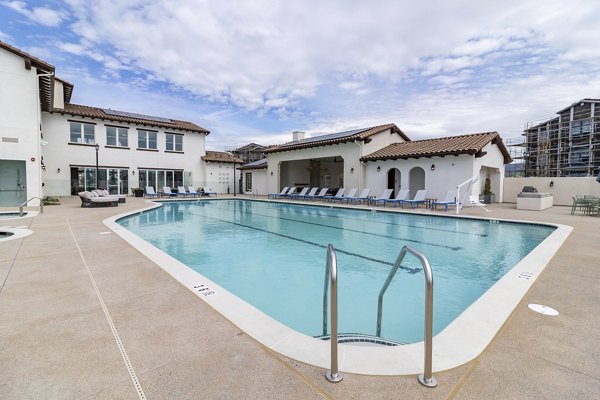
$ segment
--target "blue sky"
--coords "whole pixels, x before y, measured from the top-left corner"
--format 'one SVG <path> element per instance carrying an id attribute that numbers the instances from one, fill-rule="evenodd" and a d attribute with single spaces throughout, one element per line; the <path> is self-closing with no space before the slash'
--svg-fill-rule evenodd
<path id="1" fill-rule="evenodd" d="M 190 0 L 166 1 L 119 0 L 15 1 L 0 0 L 0 39 L 56 66 L 58 76 L 76 85 L 72 102 L 192 121 L 210 130 L 206 148 L 216 150 L 247 143 L 276 144 L 291 140 L 292 130 L 304 130 L 309 136 L 394 122 L 413 140 L 486 131 L 498 131 L 504 139 L 520 136 L 525 122 L 547 119 L 560 109 L 585 97 L 600 98 L 600 2 L 592 0 L 548 1 L 352 1 L 212 1 Z"/>

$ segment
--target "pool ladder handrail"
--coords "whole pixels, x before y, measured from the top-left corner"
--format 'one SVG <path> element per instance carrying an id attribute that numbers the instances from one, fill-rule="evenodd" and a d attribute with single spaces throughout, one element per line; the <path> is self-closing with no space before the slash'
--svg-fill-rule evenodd
<path id="1" fill-rule="evenodd" d="M 331 348 L 331 368 L 325 375 L 327 380 L 334 383 L 340 382 L 343 378 L 343 373 L 338 368 L 338 311 L 337 260 L 335 251 L 332 244 L 328 244 L 327 251 L 326 267 L 324 284 L 323 305 L 323 335 L 327 335 L 327 305 L 328 301 L 327 297 L 329 282 L 331 287 L 331 334 L 330 338 Z"/>
<path id="2" fill-rule="evenodd" d="M 410 246 L 405 245 L 401 250 L 392 269 L 389 274 L 379 294 L 378 301 L 376 336 L 381 336 L 381 326 L 383 297 L 402 262 L 407 252 L 417 257 L 422 264 L 425 276 L 426 292 L 425 317 L 425 341 L 424 364 L 424 373 L 419 375 L 418 380 L 424 386 L 432 388 L 437 386 L 437 381 L 432 375 L 432 337 L 433 315 L 433 275 L 431 267 L 427 258 L 421 253 Z"/>
<path id="3" fill-rule="evenodd" d="M 40 197 L 35 196 L 31 198 L 22 203 L 19 207 L 19 216 L 22 217 L 23 215 L 23 209 L 26 204 L 27 206 L 27 203 L 34 199 L 39 199 L 40 203 L 39 208 L 40 206 L 40 213 L 43 213 L 43 199 Z"/>

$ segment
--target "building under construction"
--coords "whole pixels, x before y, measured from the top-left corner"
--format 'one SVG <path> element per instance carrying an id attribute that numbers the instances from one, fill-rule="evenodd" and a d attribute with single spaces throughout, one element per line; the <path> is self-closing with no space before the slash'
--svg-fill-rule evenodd
<path id="1" fill-rule="evenodd" d="M 523 159 L 525 176 L 551 177 L 556 176 L 598 176 L 600 165 L 600 99 L 592 99 L 586 98 L 571 105 L 557 112 L 558 116 L 541 123 L 527 123 L 524 132 L 524 146 Z"/>

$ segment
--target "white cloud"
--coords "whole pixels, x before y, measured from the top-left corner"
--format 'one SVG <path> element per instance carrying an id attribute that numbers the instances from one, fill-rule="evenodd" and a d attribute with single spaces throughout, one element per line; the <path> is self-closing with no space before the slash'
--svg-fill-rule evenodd
<path id="1" fill-rule="evenodd" d="M 28 8 L 26 3 L 22 1 L 3 1 L 2 4 L 25 16 L 34 22 L 43 25 L 51 27 L 56 27 L 60 25 L 62 21 L 68 17 L 67 13 L 61 10 L 56 10 L 45 7 L 36 7 Z"/>
<path id="2" fill-rule="evenodd" d="M 1 31 L 0 32 L 0 40 L 5 41 L 13 41 L 13 38 L 9 35 Z"/>

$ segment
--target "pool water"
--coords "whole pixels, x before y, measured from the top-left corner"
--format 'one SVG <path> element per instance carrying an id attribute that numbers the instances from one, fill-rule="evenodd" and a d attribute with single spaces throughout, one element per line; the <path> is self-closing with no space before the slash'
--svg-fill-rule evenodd
<path id="1" fill-rule="evenodd" d="M 192 202 L 170 202 L 152 210 L 120 219 L 119 224 L 270 316 L 293 329 L 310 336 L 322 335 L 322 302 L 327 243 L 332 243 L 337 252 L 339 284 L 339 332 L 375 335 L 378 294 L 402 246 L 409 245 L 426 255 L 432 267 L 434 278 L 434 335 L 442 330 L 551 233 L 555 228 L 541 225 L 446 217 L 336 208 L 242 200 L 211 200 Z M 384 297 L 381 337 L 408 343 L 422 341 L 424 329 L 424 278 L 421 265 L 416 258 L 407 255 Z"/>

